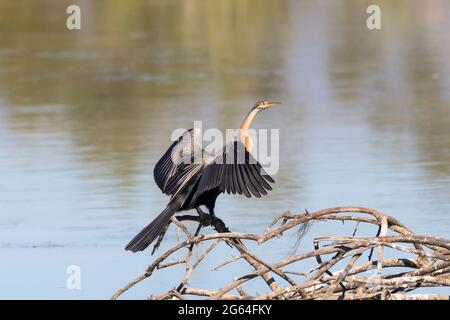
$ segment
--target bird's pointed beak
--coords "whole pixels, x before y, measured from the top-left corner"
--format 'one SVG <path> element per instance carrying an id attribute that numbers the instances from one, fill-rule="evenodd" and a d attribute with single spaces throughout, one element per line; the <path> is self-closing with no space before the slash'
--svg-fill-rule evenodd
<path id="1" fill-rule="evenodd" d="M 269 102 L 268 105 L 270 107 L 274 106 L 282 104 L 280 103 L 282 102 L 275 101 L 273 102 Z"/>

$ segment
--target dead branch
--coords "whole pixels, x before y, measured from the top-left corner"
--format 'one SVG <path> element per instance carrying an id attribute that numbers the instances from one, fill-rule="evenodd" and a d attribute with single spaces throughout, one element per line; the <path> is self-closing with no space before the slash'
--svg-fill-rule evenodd
<path id="1" fill-rule="evenodd" d="M 183 222 L 188 221 L 200 222 L 198 217 L 186 215 L 175 217 L 171 220 L 183 233 L 187 238 L 160 255 L 147 269 L 144 273 L 117 291 L 111 298 L 116 299 L 139 283 L 152 276 L 156 270 L 178 267 L 181 263 L 185 265 L 185 272 L 177 287 L 161 293 L 153 293 L 149 299 L 186 299 L 193 296 L 198 298 L 219 299 L 361 299 L 421 300 L 449 299 L 449 294 L 419 294 L 411 293 L 416 289 L 426 287 L 434 288 L 441 287 L 450 288 L 450 241 L 442 238 L 416 235 L 396 219 L 369 208 L 349 206 L 332 208 L 297 215 L 287 211 L 275 218 L 263 234 L 229 232 L 222 220 L 218 219 L 211 224 L 218 233 L 199 234 L 200 226 L 193 235 Z M 354 221 L 356 225 L 352 236 L 328 237 L 318 237 L 313 239 L 313 250 L 297 254 L 295 249 L 287 258 L 274 262 L 268 262 L 248 249 L 244 242 L 252 242 L 260 246 L 280 238 L 290 231 L 296 231 L 300 240 L 313 222 L 322 221 Z M 199 266 L 212 251 L 217 250 L 218 246 L 222 242 L 228 245 L 220 255 L 225 259 L 217 262 L 210 272 L 215 272 L 224 267 L 244 260 L 254 271 L 231 277 L 230 282 L 222 288 L 212 289 L 192 288 L 188 282 Z M 259 277 L 267 283 L 267 292 L 251 294 L 247 287 L 249 281 Z M 378 227 L 375 237 L 359 237 L 355 236 L 364 225 Z M 208 247 L 191 263 L 192 250 L 201 243 L 209 243 Z M 299 270 L 295 263 L 300 261 L 308 261 L 312 266 L 307 270 Z M 174 256 L 184 249 L 187 250 L 185 257 L 180 259 Z M 372 252 L 377 251 L 376 260 L 372 260 Z M 366 254 L 369 260 L 361 261 Z M 389 249 L 389 257 L 385 256 Z"/>

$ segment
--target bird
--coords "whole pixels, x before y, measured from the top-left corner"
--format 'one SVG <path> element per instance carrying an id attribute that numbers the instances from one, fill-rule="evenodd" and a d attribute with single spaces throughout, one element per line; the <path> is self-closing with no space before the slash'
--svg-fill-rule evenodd
<path id="1" fill-rule="evenodd" d="M 249 129 L 253 120 L 258 113 L 281 103 L 263 100 L 255 103 L 241 123 L 238 133 L 234 139 L 212 154 L 204 150 L 197 136 L 199 128 L 193 128 L 185 131 L 177 140 L 173 142 L 155 166 L 153 173 L 156 184 L 170 199 L 165 209 L 149 224 L 145 227 L 126 245 L 125 250 L 136 252 L 143 251 L 159 236 L 163 235 L 173 215 L 181 211 L 196 209 L 200 221 L 217 219 L 214 210 L 217 197 L 222 193 L 243 195 L 247 197 L 260 197 L 267 194 L 272 188 L 270 184 L 276 183 L 273 178 L 265 172 L 261 165 L 252 155 L 253 141 L 249 133 Z M 200 160 L 194 159 L 193 155 L 201 155 Z M 203 212 L 201 206 L 207 207 L 208 213 Z"/>

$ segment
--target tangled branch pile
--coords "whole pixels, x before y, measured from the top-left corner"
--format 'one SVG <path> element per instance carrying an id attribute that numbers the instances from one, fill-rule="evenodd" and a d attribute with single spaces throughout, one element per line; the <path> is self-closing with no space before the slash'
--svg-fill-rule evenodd
<path id="1" fill-rule="evenodd" d="M 450 241 L 441 238 L 416 235 L 396 219 L 369 208 L 355 207 L 338 207 L 297 215 L 287 211 L 276 218 L 265 232 L 259 235 L 247 233 L 224 232 L 202 235 L 192 234 L 182 222 L 187 220 L 198 221 L 198 217 L 190 216 L 173 217 L 172 221 L 186 234 L 187 240 L 180 242 L 157 258 L 143 274 L 116 292 L 112 298 L 116 299 L 136 284 L 153 275 L 157 270 L 185 264 L 185 274 L 177 287 L 166 292 L 151 295 L 149 299 L 185 299 L 192 296 L 214 299 L 450 299 L 448 294 L 410 294 L 414 290 L 425 287 L 441 287 L 450 289 Z M 260 245 L 281 237 L 289 230 L 300 232 L 300 237 L 307 231 L 311 223 L 325 220 L 342 221 L 354 221 L 356 226 L 352 236 L 342 237 L 322 237 L 313 239 L 313 251 L 292 254 L 288 257 L 277 262 L 267 263 L 248 249 L 244 242 L 255 242 Z M 224 261 L 214 268 L 212 272 L 237 261 L 246 261 L 254 271 L 234 279 L 222 288 L 214 290 L 189 287 L 188 281 L 197 268 L 221 241 L 227 243 L 232 251 L 236 250 L 240 254 Z M 249 294 L 245 287 L 250 280 L 260 276 L 267 284 L 267 293 Z M 378 226 L 378 233 L 373 237 L 360 237 L 354 236 L 363 223 Z M 201 243 L 210 244 L 196 259 L 192 258 L 193 247 Z M 309 259 L 315 265 L 308 270 L 297 270 L 295 263 Z M 187 251 L 183 259 L 175 260 L 173 255 L 183 249 Z M 222 231 L 217 225 L 223 225 L 222 220 L 213 225 L 217 230 Z"/>

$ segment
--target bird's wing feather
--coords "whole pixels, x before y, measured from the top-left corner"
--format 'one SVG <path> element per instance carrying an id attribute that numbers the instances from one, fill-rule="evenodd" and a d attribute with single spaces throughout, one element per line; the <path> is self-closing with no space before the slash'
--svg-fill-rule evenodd
<path id="1" fill-rule="evenodd" d="M 203 165 L 203 157 L 208 154 L 202 149 L 201 142 L 194 137 L 194 129 L 189 129 L 174 142 L 172 144 L 157 163 L 153 172 L 155 181 L 162 192 L 168 195 L 173 195 L 185 181 L 191 177 L 193 172 L 201 166 Z M 200 161 L 194 161 L 194 155 L 201 155 Z"/>
<path id="2" fill-rule="evenodd" d="M 244 145 L 239 141 L 233 141 L 225 146 L 220 154 L 215 156 L 210 163 L 205 164 L 204 170 L 200 179 L 196 194 L 198 196 L 204 192 L 217 187 L 220 191 L 235 194 L 243 194 L 247 197 L 260 197 L 267 194 L 267 191 L 272 189 L 269 183 L 274 183 L 274 180 L 264 171 L 262 167 L 250 153 L 246 149 Z"/>

